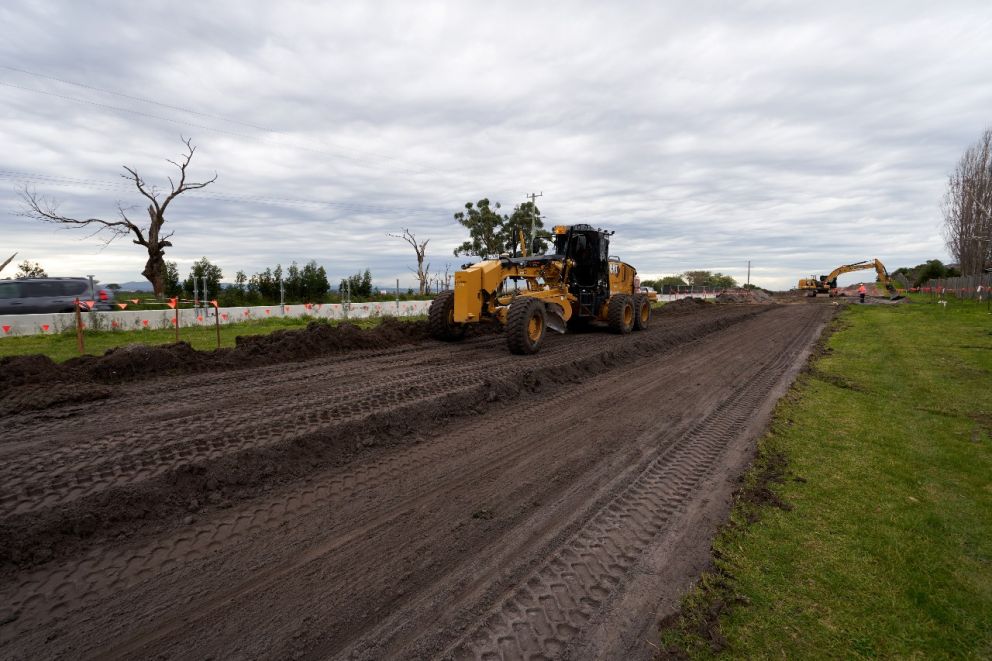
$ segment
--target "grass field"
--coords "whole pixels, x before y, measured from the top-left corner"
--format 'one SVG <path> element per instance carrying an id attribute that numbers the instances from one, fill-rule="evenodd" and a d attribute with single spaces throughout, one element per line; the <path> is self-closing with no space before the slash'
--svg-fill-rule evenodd
<path id="1" fill-rule="evenodd" d="M 958 301 L 945 308 L 918 300 L 916 304 L 896 306 L 851 306 L 839 319 L 824 353 L 781 404 L 728 524 L 714 542 L 715 571 L 705 576 L 661 637 L 670 650 L 693 657 L 774 658 L 992 658 L 992 319 L 984 305 Z"/>
<path id="2" fill-rule="evenodd" d="M 31 354 L 44 354 L 59 362 L 78 356 L 76 335 L 74 329 L 58 334 L 0 338 L 0 357 Z M 146 329 L 130 331 L 88 331 L 84 332 L 85 350 L 87 354 L 100 355 L 109 349 L 131 343 L 138 343 L 155 345 L 175 342 L 175 331 L 171 329 Z M 315 319 L 306 317 L 293 318 L 278 318 L 221 325 L 221 347 L 234 347 L 236 336 L 245 335 L 266 334 L 278 330 L 302 328 Z M 217 338 L 215 326 L 199 327 L 184 327 L 180 329 L 179 339 L 200 350 L 217 349 Z M 369 328 L 378 325 L 382 318 L 350 319 L 355 326 Z M 324 320 L 328 323 L 335 324 L 341 322 Z"/>

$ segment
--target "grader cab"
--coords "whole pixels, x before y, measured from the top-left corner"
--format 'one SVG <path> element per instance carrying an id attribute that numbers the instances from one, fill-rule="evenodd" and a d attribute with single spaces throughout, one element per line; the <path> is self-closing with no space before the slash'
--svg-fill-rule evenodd
<path id="1" fill-rule="evenodd" d="M 453 290 L 441 292 L 433 302 L 429 311 L 429 327 L 433 338 L 449 341 L 460 340 L 471 323 L 499 323 L 504 325 L 510 351 L 519 354 L 532 354 L 538 351 L 548 329 L 561 333 L 595 322 L 605 322 L 614 333 L 624 333 L 647 328 L 652 314 L 648 295 L 640 293 L 636 271 L 631 265 L 609 256 L 609 237 L 614 233 L 583 224 L 555 227 L 547 254 L 528 254 L 521 239 L 520 256 L 505 255 L 470 265 L 455 273 Z"/>

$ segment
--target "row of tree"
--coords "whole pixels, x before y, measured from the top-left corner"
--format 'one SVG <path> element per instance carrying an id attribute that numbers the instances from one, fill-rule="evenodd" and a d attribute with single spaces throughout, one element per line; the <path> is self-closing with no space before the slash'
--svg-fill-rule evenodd
<path id="1" fill-rule="evenodd" d="M 978 275 L 992 268 L 992 127 L 985 130 L 979 140 L 965 151 L 949 179 L 942 205 L 944 220 L 944 235 L 949 252 L 954 256 L 960 267 L 960 273 L 965 276 Z"/>
<path id="2" fill-rule="evenodd" d="M 731 276 L 705 270 L 691 270 L 675 276 L 668 276 L 655 280 L 642 280 L 641 285 L 660 291 L 667 291 L 674 288 L 690 286 L 697 287 L 705 287 L 711 289 L 728 289 L 738 287 L 737 281 Z"/>
<path id="3" fill-rule="evenodd" d="M 332 292 L 325 268 L 312 260 L 301 267 L 295 261 L 284 269 L 280 264 L 249 276 L 240 270 L 236 273 L 233 284 L 223 284 L 223 274 L 220 267 L 204 257 L 193 264 L 185 278 L 181 279 L 176 262 L 166 262 L 164 290 L 166 295 L 191 298 L 195 295 L 202 300 L 205 286 L 207 298 L 216 299 L 221 306 L 258 305 L 274 305 L 284 300 L 286 304 L 338 302 L 347 297 L 356 302 L 375 298 L 377 294 L 373 285 L 371 272 L 369 268 L 341 280 L 336 293 Z M 413 295 L 411 289 L 403 297 Z"/>

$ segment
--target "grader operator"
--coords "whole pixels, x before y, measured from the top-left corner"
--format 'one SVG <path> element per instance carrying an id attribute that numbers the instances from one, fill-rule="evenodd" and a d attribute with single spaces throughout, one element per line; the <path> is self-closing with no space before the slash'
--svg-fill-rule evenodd
<path id="1" fill-rule="evenodd" d="M 437 339 L 451 341 L 461 340 L 470 323 L 500 323 L 504 325 L 510 352 L 517 354 L 533 354 L 539 350 L 548 329 L 561 333 L 598 321 L 605 322 L 613 332 L 622 334 L 647 328 L 651 318 L 651 307 L 647 295 L 639 293 L 639 284 L 634 267 L 609 255 L 609 237 L 614 233 L 583 224 L 554 227 L 548 254 L 528 254 L 521 235 L 521 256 L 506 255 L 467 266 L 454 274 L 454 290 L 441 292 L 429 308 L 428 321 L 431 335 Z"/>

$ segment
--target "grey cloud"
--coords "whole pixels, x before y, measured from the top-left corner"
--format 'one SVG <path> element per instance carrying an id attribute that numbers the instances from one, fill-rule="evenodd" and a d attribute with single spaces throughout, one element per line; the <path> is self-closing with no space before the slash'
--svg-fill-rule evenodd
<path id="1" fill-rule="evenodd" d="M 559 5 L 456 3 L 364 3 L 332 8 L 311 4 L 213 3 L 173 8 L 108 2 L 79 6 L 22 2 L 0 8 L 0 64 L 197 111 L 190 113 L 0 68 L 0 82 L 41 92 L 0 86 L 0 169 L 78 179 L 76 186 L 35 184 L 77 214 L 110 215 L 116 201 L 141 202 L 115 179 L 126 163 L 163 184 L 184 133 L 199 146 L 193 176 L 221 175 L 215 187 L 179 199 L 168 222 L 177 230 L 171 257 L 185 265 L 206 254 L 228 273 L 317 258 L 336 278 L 367 266 L 385 283 L 399 275 L 409 284 L 411 255 L 384 234 L 406 226 L 432 241 L 432 262 L 458 264 L 451 251 L 463 237 L 451 214 L 484 195 L 511 208 L 528 192 L 545 192 L 539 203 L 550 222 L 591 221 L 617 230 L 614 246 L 648 275 L 711 267 L 742 277 L 751 258 L 759 284 L 787 288 L 800 275 L 875 255 L 892 267 L 946 256 L 939 234 L 938 200 L 953 162 L 989 121 L 992 91 L 985 82 L 992 49 L 986 35 L 992 11 L 984 2 L 833 3 L 828 7 L 775 2 L 701 3 L 693 10 L 640 1 Z M 137 279 L 143 259 L 126 241 L 106 248 L 11 216 L 20 179 L 0 178 L 3 241 L 67 274 L 104 263 L 107 279 Z"/>

